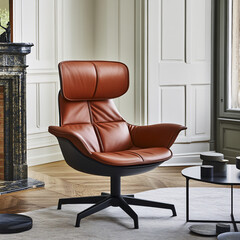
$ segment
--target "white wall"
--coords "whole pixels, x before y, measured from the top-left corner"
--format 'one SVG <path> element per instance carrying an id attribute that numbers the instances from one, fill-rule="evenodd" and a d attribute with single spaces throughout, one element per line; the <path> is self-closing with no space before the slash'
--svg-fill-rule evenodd
<path id="1" fill-rule="evenodd" d="M 49 125 L 58 125 L 58 116 L 57 97 L 59 86 L 57 63 L 63 60 L 80 59 L 78 60 L 97 59 L 122 61 L 128 65 L 130 73 L 130 87 L 128 93 L 116 100 L 116 104 L 124 118 L 131 123 L 147 123 L 147 116 L 150 124 L 156 120 L 155 116 L 161 117 L 156 122 L 176 121 L 189 127 L 187 132 L 183 133 L 180 137 L 185 144 L 174 144 L 174 153 L 181 155 L 181 159 L 192 159 L 192 155 L 208 149 L 209 130 L 208 126 L 209 116 L 201 118 L 206 111 L 205 105 L 209 106 L 209 95 L 210 79 L 207 72 L 206 78 L 195 78 L 194 82 L 184 80 L 184 67 L 195 66 L 198 72 L 202 62 L 203 53 L 198 46 L 205 47 L 204 39 L 197 37 L 208 28 L 204 29 L 209 23 L 205 18 L 194 18 L 198 12 L 204 12 L 203 2 L 208 4 L 207 0 L 190 1 L 170 0 L 179 5 L 194 3 L 201 5 L 199 9 L 193 4 L 193 10 L 186 15 L 182 7 L 183 19 L 194 19 L 185 26 L 191 30 L 189 35 L 179 28 L 178 35 L 184 37 L 183 42 L 178 42 L 181 50 L 169 47 L 176 45 L 167 40 L 175 26 L 166 26 L 163 38 L 165 46 L 161 56 L 165 60 L 158 62 L 160 52 L 152 44 L 151 39 L 158 45 L 161 28 L 154 28 L 155 20 L 153 25 L 149 21 L 149 34 L 152 28 L 154 33 L 148 43 L 149 48 L 147 48 L 147 35 L 143 33 L 146 26 L 145 16 L 149 14 L 146 3 L 148 2 L 150 10 L 152 3 L 161 2 L 160 0 L 30 0 L 14 0 L 14 26 L 13 33 L 14 42 L 30 42 L 35 43 L 31 53 L 27 58 L 29 66 L 27 73 L 27 147 L 28 165 L 33 165 L 56 161 L 63 159 L 56 138 L 49 134 L 47 130 Z M 170 21 L 171 5 L 169 0 L 165 0 L 165 22 Z M 191 54 L 187 55 L 181 47 L 187 46 L 186 42 L 192 41 Z M 183 73 L 181 82 L 177 82 L 176 74 L 172 77 L 178 68 Z M 146 50 L 149 50 L 149 68 L 142 67 L 146 64 Z M 187 56 L 187 63 L 174 60 Z M 158 58 L 156 62 L 151 62 L 151 53 Z M 179 108 L 171 101 L 172 95 L 180 106 Z M 150 102 L 149 96 L 153 96 L 157 97 L 157 101 Z M 176 21 L 177 26 L 182 24 L 185 29 L 184 22 Z M 143 80 L 149 76 L 149 85 Z M 151 84 L 152 79 L 159 82 L 155 85 Z M 157 19 L 161 19 L 161 14 L 157 13 Z M 206 55 L 207 62 L 210 55 Z M 169 67 L 175 63 L 176 67 Z M 194 61 L 200 57 L 200 61 Z M 191 143 L 191 151 L 188 150 Z M 198 144 L 199 140 L 203 144 Z M 193 28 L 195 25 L 200 27 Z M 168 65 L 165 69 L 164 64 Z M 152 94 L 157 91 L 156 95 Z M 178 15 L 182 12 L 178 11 Z"/>
<path id="2" fill-rule="evenodd" d="M 89 59 L 116 60 L 122 61 L 128 65 L 130 72 L 130 87 L 128 93 L 116 101 L 118 107 L 125 119 L 132 123 L 140 121 L 139 115 L 135 109 L 138 104 L 135 100 L 135 96 L 137 91 L 135 87 L 135 57 L 136 53 L 135 46 L 135 33 L 137 24 L 135 24 L 135 9 L 140 1 L 132 0 L 14 0 L 14 21 L 13 38 L 14 42 L 32 42 L 34 46 L 30 55 L 27 56 L 27 62 L 29 66 L 27 70 L 27 161 L 29 166 L 39 164 L 55 161 L 63 159 L 56 138 L 49 134 L 47 130 L 49 125 L 58 125 L 58 109 L 57 97 L 59 86 L 57 63 L 63 60 L 70 60 L 74 59 L 85 60 Z"/>

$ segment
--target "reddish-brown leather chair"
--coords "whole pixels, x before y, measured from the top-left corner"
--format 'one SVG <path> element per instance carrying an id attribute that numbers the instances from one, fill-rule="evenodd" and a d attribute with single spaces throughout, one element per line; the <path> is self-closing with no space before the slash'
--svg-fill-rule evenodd
<path id="1" fill-rule="evenodd" d="M 173 216 L 176 216 L 175 205 L 144 200 L 135 198 L 134 195 L 121 195 L 120 186 L 120 180 L 121 176 L 133 175 L 145 172 L 153 169 L 172 157 L 171 146 L 174 142 L 180 131 L 187 128 L 176 124 L 160 124 L 148 126 L 137 126 L 129 124 L 122 118 L 116 108 L 112 99 L 121 96 L 128 90 L 129 84 L 129 74 L 127 66 L 122 63 L 117 62 L 95 61 L 66 61 L 59 64 L 61 88 L 59 95 L 60 127 L 54 126 L 49 126 L 49 132 L 56 136 L 59 142 L 61 150 L 66 161 L 72 168 L 86 173 L 111 177 L 111 189 L 110 194 L 104 193 L 100 196 L 60 199 L 58 205 L 59 210 L 62 204 L 96 204 L 77 214 L 76 227 L 79 227 L 81 219 L 110 206 L 118 206 L 124 210 L 134 221 L 134 227 L 138 229 L 138 216 L 129 205 L 139 205 L 149 207 L 164 208 L 172 210 Z"/>

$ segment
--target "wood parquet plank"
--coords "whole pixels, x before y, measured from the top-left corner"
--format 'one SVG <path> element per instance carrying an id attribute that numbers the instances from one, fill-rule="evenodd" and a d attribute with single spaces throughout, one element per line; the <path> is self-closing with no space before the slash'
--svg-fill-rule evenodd
<path id="1" fill-rule="evenodd" d="M 110 181 L 109 177 L 91 175 L 79 172 L 68 166 L 65 161 L 51 163 L 32 167 L 29 168 L 29 177 L 37 179 L 45 182 L 45 188 L 27 190 L 8 194 L 0 196 L 0 213 L 16 213 L 30 211 L 51 206 L 56 206 L 59 198 L 74 196 L 80 196 L 97 195 L 103 192 L 109 192 L 110 186 Z M 139 192 L 164 187 L 185 187 L 185 179 L 181 174 L 181 170 L 186 167 L 159 167 L 147 173 L 138 175 L 123 177 L 122 180 L 122 193 L 126 194 Z M 191 183 L 191 186 L 205 186 L 207 185 L 196 181 Z"/>
<path id="2" fill-rule="evenodd" d="M 21 191 L 2 195 L 0 197 L 0 213 L 17 213 L 30 211 L 57 205 L 58 199 L 66 197 L 66 196 L 48 190 L 43 188 L 38 188 L 40 189 L 34 189 Z"/>

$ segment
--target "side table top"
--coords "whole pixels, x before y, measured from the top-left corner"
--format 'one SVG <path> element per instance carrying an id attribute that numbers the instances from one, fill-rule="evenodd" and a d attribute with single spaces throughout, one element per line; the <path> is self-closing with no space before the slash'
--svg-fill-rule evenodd
<path id="1" fill-rule="evenodd" d="M 189 167 L 182 170 L 182 175 L 187 178 L 199 181 L 211 183 L 225 185 L 240 185 L 240 170 L 236 168 L 236 166 L 232 164 L 228 164 L 227 166 L 227 170 L 225 176 L 219 176 L 207 177 L 201 178 L 201 166 L 199 166 Z"/>

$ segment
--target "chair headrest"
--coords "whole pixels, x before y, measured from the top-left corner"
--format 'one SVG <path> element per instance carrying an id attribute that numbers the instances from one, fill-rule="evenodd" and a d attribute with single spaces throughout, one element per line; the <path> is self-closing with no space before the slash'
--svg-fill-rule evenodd
<path id="1" fill-rule="evenodd" d="M 119 62 L 101 61 L 65 61 L 59 63 L 59 68 L 61 87 L 62 93 L 65 99 L 70 101 L 93 100 L 101 100 L 119 97 L 125 93 L 128 89 L 129 85 L 129 74 L 127 66 L 124 64 Z"/>

